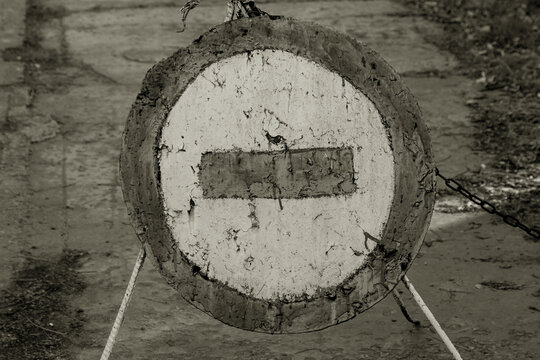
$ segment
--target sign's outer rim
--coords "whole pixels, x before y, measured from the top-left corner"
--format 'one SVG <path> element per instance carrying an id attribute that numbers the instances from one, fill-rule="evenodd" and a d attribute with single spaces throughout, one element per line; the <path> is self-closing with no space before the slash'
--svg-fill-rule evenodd
<path id="1" fill-rule="evenodd" d="M 123 192 L 133 225 L 159 271 L 181 294 L 188 302 L 227 324 L 248 330 L 276 333 L 294 333 L 318 330 L 345 321 L 366 310 L 385 297 L 405 274 L 419 250 L 428 227 L 433 209 L 435 178 L 428 129 L 421 119 L 420 110 L 416 101 L 394 70 L 377 53 L 347 36 L 315 24 L 291 19 L 270 20 L 264 16 L 224 23 L 204 34 L 186 49 L 182 49 L 151 68 L 146 75 L 142 88 L 129 114 L 124 133 L 120 165 Z M 162 126 L 172 108 L 189 84 L 210 64 L 243 52 L 267 49 L 282 50 L 306 58 L 343 77 L 372 101 L 379 112 L 387 130 L 394 158 L 395 192 L 388 220 L 378 245 L 362 268 L 338 286 L 324 291 L 320 296 L 309 301 L 267 301 L 249 297 L 217 281 L 206 278 L 178 251 L 166 222 L 161 189 L 158 157 Z"/>

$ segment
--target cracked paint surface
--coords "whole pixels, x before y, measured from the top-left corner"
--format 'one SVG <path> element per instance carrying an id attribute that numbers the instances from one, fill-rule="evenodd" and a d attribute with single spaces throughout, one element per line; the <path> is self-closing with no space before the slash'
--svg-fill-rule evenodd
<path id="1" fill-rule="evenodd" d="M 361 268 L 380 237 L 387 221 L 394 191 L 393 157 L 386 130 L 375 107 L 369 99 L 340 76 L 311 61 L 284 51 L 264 50 L 236 55 L 212 64 L 189 85 L 171 111 L 162 132 L 160 156 L 160 169 L 167 221 L 180 251 L 209 278 L 218 280 L 246 295 L 268 300 L 292 300 L 316 294 L 318 290 L 338 285 Z M 355 191 L 334 196 L 291 198 L 279 198 L 279 191 L 270 198 L 206 198 L 198 181 L 203 154 L 233 151 L 285 153 L 310 148 L 352 148 Z"/>
<path id="2" fill-rule="evenodd" d="M 354 178 L 353 151 L 351 148 L 332 148 L 316 149 L 312 148 L 299 150 L 291 149 L 268 152 L 241 152 L 236 150 L 225 152 L 211 152 L 203 154 L 199 167 L 199 184 L 202 189 L 204 198 L 271 198 L 275 199 L 332 196 L 353 193 L 356 189 Z"/>

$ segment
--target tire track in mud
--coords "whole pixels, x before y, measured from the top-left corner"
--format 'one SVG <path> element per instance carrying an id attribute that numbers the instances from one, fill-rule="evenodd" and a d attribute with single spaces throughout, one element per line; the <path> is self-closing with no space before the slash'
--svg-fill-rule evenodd
<path id="1" fill-rule="evenodd" d="M 0 129 L 2 137 L 6 139 L 2 169 L 7 165 L 23 169 L 18 172 L 18 192 L 5 204 L 9 207 L 10 202 L 19 201 L 18 208 L 4 212 L 9 226 L 19 228 L 20 234 L 14 238 L 15 246 L 11 253 L 3 251 L 3 255 L 9 257 L 3 271 L 14 272 L 8 277 L 11 281 L 0 290 L 0 350 L 0 359 L 72 359 L 68 349 L 85 320 L 84 311 L 71 305 L 72 299 L 83 291 L 86 285 L 81 274 L 77 271 L 80 265 L 80 259 L 85 256 L 84 252 L 66 248 L 63 239 L 66 231 L 62 227 L 57 229 L 52 223 L 45 224 L 31 215 L 40 205 L 33 197 L 38 190 L 32 190 L 32 182 L 29 178 L 32 155 L 32 145 L 56 137 L 61 131 L 61 124 L 39 112 L 34 106 L 39 94 L 54 91 L 58 84 L 47 81 L 47 74 L 54 72 L 56 68 L 67 62 L 67 52 L 62 29 L 58 48 L 54 49 L 44 44 L 48 38 L 43 33 L 51 23 L 58 23 L 64 13 L 62 9 L 52 9 L 45 7 L 36 0 L 28 0 L 26 4 L 24 40 L 21 46 L 5 49 L 2 53 L 3 60 L 23 62 L 24 76 L 22 82 L 9 88 L 13 96 L 22 98 L 8 112 L 5 125 Z M 35 222 L 48 227 L 59 240 L 51 242 L 51 236 L 35 230 Z M 37 242 L 40 247 L 31 246 Z"/>

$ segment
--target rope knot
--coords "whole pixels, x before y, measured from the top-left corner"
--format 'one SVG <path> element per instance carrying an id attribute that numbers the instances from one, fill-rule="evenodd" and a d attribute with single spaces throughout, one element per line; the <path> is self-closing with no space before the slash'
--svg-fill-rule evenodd
<path id="1" fill-rule="evenodd" d="M 246 17 L 250 17 L 267 16 L 271 19 L 277 19 L 281 16 L 270 15 L 256 6 L 254 1 L 230 0 L 227 3 L 227 9 L 226 16 L 224 20 L 225 22 Z M 181 27 L 178 28 L 176 32 L 180 33 L 184 31 L 186 27 L 186 20 L 189 12 L 200 4 L 200 0 L 188 0 L 180 10 L 181 14 Z"/>

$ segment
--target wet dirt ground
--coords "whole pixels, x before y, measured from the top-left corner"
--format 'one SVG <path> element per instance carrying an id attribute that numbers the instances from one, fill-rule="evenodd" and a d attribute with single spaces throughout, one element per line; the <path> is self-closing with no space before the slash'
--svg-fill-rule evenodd
<path id="1" fill-rule="evenodd" d="M 21 27 L 17 33 L 4 36 L 0 66 L 4 74 L 0 88 L 1 200 L 4 206 L 0 210 L 1 242 L 0 246 L 2 291 L 13 291 L 13 280 L 19 279 L 16 270 L 27 268 L 29 259 L 55 261 L 67 248 L 85 254 L 68 270 L 76 273 L 86 285 L 80 292 L 66 294 L 65 312 L 82 313 L 82 327 L 66 328 L 57 358 L 94 359 L 100 357 L 140 246 L 129 223 L 118 180 L 118 159 L 124 122 L 146 70 L 157 61 L 186 45 L 224 18 L 225 1 L 206 1 L 189 15 L 187 31 L 177 34 L 179 4 L 157 0 L 96 0 L 83 2 L 74 0 L 47 0 L 38 2 L 27 1 L 26 7 L 4 1 L 14 28 Z M 540 353 L 540 244 L 526 240 L 521 233 L 488 214 L 456 211 L 463 203 L 451 196 L 440 199 L 424 246 L 408 274 L 465 359 L 536 359 Z M 424 323 L 417 329 L 405 320 L 391 297 L 349 322 L 314 333 L 295 335 L 270 335 L 253 333 L 225 326 L 180 299 L 148 262 L 143 270 L 111 359 L 452 359 L 448 352 L 406 292 L 402 294 L 412 314 Z M 473 150 L 474 128 L 467 118 L 469 109 L 464 102 L 479 92 L 475 81 L 456 75 L 457 59 L 424 40 L 424 35 L 440 32 L 440 28 L 392 1 L 375 1 L 289 2 L 257 2 L 267 12 L 311 20 L 350 34 L 380 52 L 396 70 L 417 97 L 431 131 L 433 150 L 439 169 L 449 176 L 456 176 L 489 160 L 489 155 Z M 35 330 L 50 333 L 47 323 L 55 323 L 58 313 L 40 314 Z M 1 346 L 9 350 L 9 340 L 2 339 Z M 2 351 L 2 358 L 13 359 L 7 351 Z"/>

